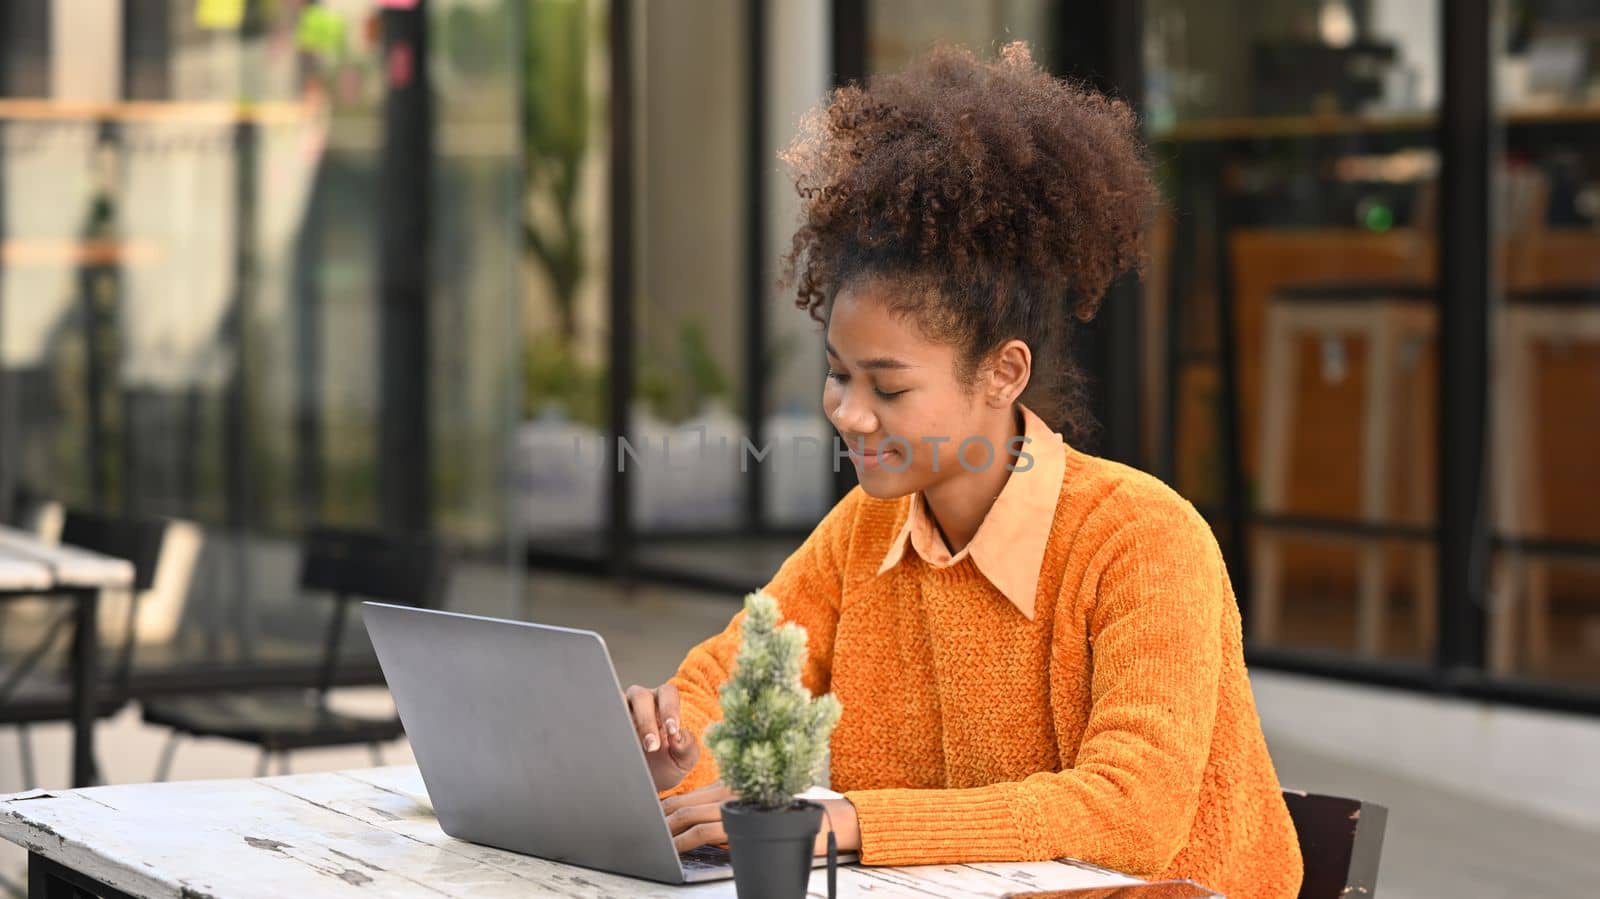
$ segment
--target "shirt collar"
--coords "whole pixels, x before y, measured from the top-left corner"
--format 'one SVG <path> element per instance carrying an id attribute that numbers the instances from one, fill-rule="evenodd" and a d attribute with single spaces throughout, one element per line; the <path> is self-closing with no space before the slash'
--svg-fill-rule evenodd
<path id="1" fill-rule="evenodd" d="M 901 561 L 908 542 L 929 565 L 948 568 L 970 555 L 980 572 L 1029 619 L 1033 619 L 1040 572 L 1064 478 L 1068 449 L 1064 439 L 1026 406 L 1022 406 L 1026 442 L 1015 459 L 1001 451 L 995 458 L 1017 466 L 967 546 L 952 556 L 928 513 L 920 491 L 902 500 L 907 504 L 905 521 L 890 545 L 877 573 L 886 573 Z"/>

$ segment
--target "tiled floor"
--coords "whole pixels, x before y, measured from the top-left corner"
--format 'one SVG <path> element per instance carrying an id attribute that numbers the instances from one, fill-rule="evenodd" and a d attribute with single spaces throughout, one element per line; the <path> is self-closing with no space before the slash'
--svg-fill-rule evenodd
<path id="1" fill-rule="evenodd" d="M 1593 895 L 1593 885 L 1600 882 L 1600 832 L 1584 831 L 1550 819 L 1454 794 L 1434 786 L 1347 762 L 1325 752 L 1308 749 L 1272 732 L 1268 721 L 1268 734 L 1281 782 L 1301 790 L 1375 799 L 1389 808 L 1378 894 L 1386 899 L 1570 899 Z"/>
<path id="2" fill-rule="evenodd" d="M 1587 896 L 1600 877 L 1600 833 L 1580 831 L 1528 813 L 1506 809 L 1340 760 L 1333 749 L 1298 746 L 1291 735 L 1274 732 L 1271 719 L 1265 722 L 1282 781 L 1298 788 L 1364 797 L 1385 803 L 1390 809 L 1380 886 L 1387 899 L 1498 899 Z M 623 683 L 657 683 L 669 675 L 689 646 L 723 627 L 737 606 L 726 598 L 648 587 L 627 592 L 582 579 L 539 576 L 529 579 L 519 608 L 506 607 L 493 613 L 522 616 L 549 623 L 590 628 L 604 634 Z M 108 777 L 117 783 L 150 779 L 165 735 L 140 723 L 134 709 L 103 726 L 100 737 Z M 184 744 L 173 773 L 181 779 L 251 776 L 256 765 L 254 752 L 209 741 Z M 65 782 L 68 738 L 65 727 L 35 728 L 34 738 L 41 779 L 47 786 Z M 330 770 L 371 764 L 365 750 L 304 752 L 293 759 L 296 771 Z M 19 787 L 15 732 L 0 729 L 0 792 Z M 0 873 L 14 885 L 22 882 L 24 856 L 8 845 L 0 856 Z M 388 700 L 382 690 L 347 691 L 340 699 L 355 706 L 382 707 Z M 404 745 L 388 749 L 386 761 L 397 764 L 411 759 Z"/>

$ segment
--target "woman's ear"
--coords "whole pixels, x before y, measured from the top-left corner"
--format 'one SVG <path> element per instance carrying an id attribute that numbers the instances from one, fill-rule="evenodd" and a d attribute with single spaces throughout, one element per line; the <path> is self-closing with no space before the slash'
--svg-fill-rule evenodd
<path id="1" fill-rule="evenodd" d="M 1026 343 L 1019 339 L 1010 339 L 1003 344 L 991 354 L 989 364 L 986 368 L 986 399 L 991 406 L 997 408 L 1008 407 L 1019 398 L 1027 386 L 1031 376 L 1031 351 Z"/>

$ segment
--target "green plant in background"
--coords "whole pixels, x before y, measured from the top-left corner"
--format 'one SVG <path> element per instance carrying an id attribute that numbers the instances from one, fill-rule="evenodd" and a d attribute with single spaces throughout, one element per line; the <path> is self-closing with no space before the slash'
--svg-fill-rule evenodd
<path id="1" fill-rule="evenodd" d="M 438 19 L 434 25 L 444 57 L 443 62 L 468 83 L 484 84 L 486 79 L 508 79 L 514 75 L 510 57 L 513 43 L 509 38 L 516 17 L 511 3 L 480 4 L 471 0 L 447 0 L 443 4 L 436 2 L 432 8 Z M 437 16 L 440 6 L 444 7 L 442 16 Z"/>
<path id="2" fill-rule="evenodd" d="M 300 12 L 295 24 L 295 41 L 298 49 L 316 56 L 330 63 L 337 62 L 345 51 L 345 19 L 338 11 L 319 5 L 307 5 Z"/>
<path id="3" fill-rule="evenodd" d="M 605 427 L 609 373 L 606 367 L 582 363 L 575 351 L 578 291 L 585 274 L 587 240 L 580 212 L 582 167 L 589 148 L 593 113 L 588 82 L 589 53 L 595 27 L 588 0 L 518 0 L 524 2 L 523 81 L 521 119 L 524 137 L 524 184 L 527 194 L 522 228 L 524 248 L 546 278 L 557 321 L 556 332 L 531 337 L 524 351 L 524 413 L 532 416 L 551 403 L 564 407 L 568 417 L 596 428 Z"/>
<path id="4" fill-rule="evenodd" d="M 584 271 L 586 240 L 579 212 L 581 171 L 590 141 L 591 110 L 587 74 L 591 33 L 588 0 L 529 0 L 525 18 L 523 111 L 525 184 L 534 207 L 523 223 L 525 244 L 548 278 L 557 311 L 560 336 L 569 343 L 576 334 L 576 296 Z"/>
<path id="5" fill-rule="evenodd" d="M 729 391 L 728 380 L 717 361 L 708 344 L 704 327 L 698 320 L 688 320 L 681 323 L 678 334 L 678 345 L 691 402 L 697 407 L 706 400 L 717 398 L 727 398 Z"/>
<path id="6" fill-rule="evenodd" d="M 603 430 L 607 425 L 609 373 L 606 367 L 583 362 L 572 349 L 572 342 L 557 333 L 543 333 L 530 338 L 523 353 L 524 417 L 536 417 L 547 405 L 561 406 L 569 419 Z M 679 331 L 678 353 L 644 351 L 638 355 L 633 394 L 654 415 L 670 421 L 681 420 L 696 411 L 702 398 L 727 394 L 726 379 L 705 344 L 703 333 L 694 323 L 685 323 Z"/>
<path id="7" fill-rule="evenodd" d="M 668 422 L 679 422 L 700 412 L 707 400 L 722 399 L 736 412 L 742 408 L 745 385 L 732 382 L 712 351 L 702 321 L 692 318 L 681 321 L 673 333 L 675 339 L 666 347 L 648 347 L 638 353 L 633 395 L 652 414 Z M 571 343 L 555 332 L 531 337 L 523 353 L 524 417 L 535 417 L 549 404 L 561 406 L 570 419 L 601 429 L 605 428 L 610 375 L 604 366 L 583 363 L 571 349 Z M 794 334 L 770 342 L 761 359 L 761 384 L 766 384 L 800 345 Z"/>
<path id="8" fill-rule="evenodd" d="M 592 53 L 605 32 L 603 7 L 591 10 L 590 0 L 517 0 L 524 3 L 523 79 L 524 181 L 528 194 L 523 225 L 524 246 L 546 279 L 557 322 L 554 335 L 532 337 L 524 352 L 524 413 L 532 416 L 551 403 L 565 406 L 570 418 L 599 428 L 605 424 L 608 367 L 582 365 L 572 348 L 577 332 L 577 301 L 586 270 L 589 239 L 581 216 L 583 168 L 591 147 L 596 112 L 588 77 Z M 678 421 L 698 413 L 709 399 L 722 399 L 737 407 L 742 386 L 733 384 L 712 353 L 702 322 L 690 318 L 669 333 L 671 344 L 648 347 L 638 354 L 633 393 L 652 413 L 667 421 Z M 467 24 L 464 4 L 449 32 L 465 42 L 476 32 Z M 763 357 L 764 384 L 785 348 L 780 345 Z"/>
<path id="9" fill-rule="evenodd" d="M 719 767 L 724 784 L 748 804 L 764 809 L 783 809 L 812 784 L 820 772 L 829 739 L 842 711 L 839 700 L 831 694 L 813 699 L 801 681 L 801 670 L 806 654 L 806 630 L 793 622 L 780 625 L 778 604 L 772 596 L 758 591 L 746 596 L 741 642 L 732 676 L 719 692 L 723 719 L 706 728 L 705 741 Z"/>
<path id="10" fill-rule="evenodd" d="M 644 347 L 638 355 L 635 383 L 635 394 L 655 416 L 670 422 L 681 421 L 696 414 L 707 400 L 728 397 L 730 392 L 728 379 L 711 350 L 703 325 L 697 318 L 686 318 L 678 322 L 669 345 Z"/>
<path id="11" fill-rule="evenodd" d="M 678 421 L 699 413 L 708 401 L 721 400 L 736 413 L 743 408 L 745 392 L 751 386 L 730 378 L 712 350 L 703 321 L 695 316 L 678 322 L 671 348 L 659 348 L 641 354 L 636 384 L 636 394 L 645 400 L 655 414 L 668 421 Z M 787 335 L 771 342 L 762 354 L 757 389 L 763 389 L 798 346 L 794 335 Z"/>
<path id="12" fill-rule="evenodd" d="M 563 407 L 570 418 L 598 429 L 605 426 L 608 377 L 602 367 L 583 363 L 572 350 L 571 342 L 558 334 L 546 333 L 535 337 L 528 343 L 522 356 L 524 376 L 523 402 L 525 417 L 537 416 L 546 405 L 554 403 Z"/>
<path id="13" fill-rule="evenodd" d="M 735 393 L 727 376 L 712 350 L 702 320 L 696 317 L 687 317 L 677 322 L 670 344 L 647 347 L 639 353 L 635 384 L 635 394 L 655 416 L 670 422 L 681 421 L 698 413 L 708 401 L 715 399 L 734 401 Z"/>

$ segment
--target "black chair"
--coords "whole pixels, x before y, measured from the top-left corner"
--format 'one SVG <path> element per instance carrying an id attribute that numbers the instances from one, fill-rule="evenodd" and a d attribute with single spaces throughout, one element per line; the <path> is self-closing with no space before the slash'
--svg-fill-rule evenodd
<path id="1" fill-rule="evenodd" d="M 278 753 L 284 772 L 288 770 L 288 754 L 294 750 L 367 744 L 376 763 L 382 764 L 379 744 L 400 738 L 404 732 L 398 717 L 370 718 L 335 711 L 328 706 L 328 695 L 336 680 L 349 606 L 359 598 L 435 608 L 443 598 L 449 566 L 438 543 L 427 536 L 401 536 L 318 527 L 305 535 L 299 587 L 306 592 L 333 598 L 316 685 L 308 690 L 257 690 L 187 696 L 143 702 L 143 721 L 173 730 L 162 757 L 155 779 L 167 779 L 179 739 L 185 736 L 221 738 L 261 747 L 258 776 L 265 776 L 271 756 Z"/>
<path id="2" fill-rule="evenodd" d="M 1388 810 L 1384 806 L 1361 800 L 1284 790 L 1283 795 L 1295 827 L 1302 852 L 1304 873 L 1299 899 L 1336 899 L 1347 896 L 1372 897 L 1375 891 Z"/>
<path id="3" fill-rule="evenodd" d="M 129 561 L 135 569 L 122 642 L 116 664 L 106 667 L 110 678 L 97 689 L 94 713 L 99 720 L 112 717 L 128 704 L 140 594 L 152 586 L 170 522 L 156 518 L 106 516 L 77 510 L 66 511 L 60 542 Z M 29 789 L 36 785 L 29 731 L 30 724 L 71 721 L 72 713 L 70 678 L 58 672 L 37 671 L 72 624 L 75 614 L 71 603 L 62 603 L 47 625 L 42 636 L 0 680 L 0 724 L 17 724 L 23 782 Z M 96 782 L 100 770 L 96 762 Z"/>

